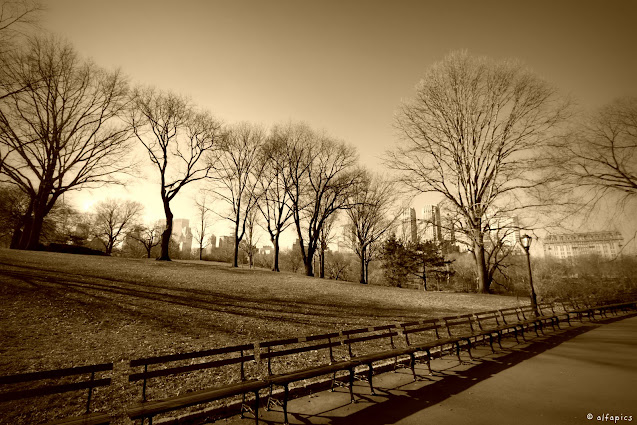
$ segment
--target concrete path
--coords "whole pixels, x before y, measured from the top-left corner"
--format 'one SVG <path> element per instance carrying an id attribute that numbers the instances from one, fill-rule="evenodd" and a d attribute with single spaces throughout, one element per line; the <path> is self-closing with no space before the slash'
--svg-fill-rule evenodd
<path id="1" fill-rule="evenodd" d="M 417 369 L 420 379 L 414 383 L 409 369 L 380 374 L 373 379 L 378 395 L 372 396 L 366 383 L 356 383 L 357 403 L 350 404 L 347 389 L 341 388 L 333 393 L 326 391 L 293 400 L 289 403 L 290 423 L 295 424 L 375 425 L 388 424 L 410 425 L 431 424 L 439 425 L 450 424 L 584 424 L 637 422 L 637 316 L 602 323 L 587 323 L 530 339 L 528 343 L 516 344 L 514 338 L 507 338 L 503 344 L 505 349 L 492 354 L 488 347 L 479 347 L 475 352 L 475 360 L 461 364 L 451 355 L 433 361 L 434 376 L 428 376 L 425 364 Z M 280 410 L 268 412 L 262 410 L 260 417 L 262 424 L 281 424 L 284 418 Z M 231 418 L 215 422 L 229 425 L 252 424 L 254 419 Z"/>

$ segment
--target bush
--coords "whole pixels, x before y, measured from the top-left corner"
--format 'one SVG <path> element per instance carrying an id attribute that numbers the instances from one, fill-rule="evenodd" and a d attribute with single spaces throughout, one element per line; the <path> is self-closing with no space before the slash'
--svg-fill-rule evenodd
<path id="1" fill-rule="evenodd" d="M 43 245 L 39 246 L 41 251 L 55 252 L 72 254 L 93 255 L 100 255 L 105 256 L 106 254 L 101 251 L 82 246 L 64 244 L 56 243 L 52 243 L 46 246 Z"/>

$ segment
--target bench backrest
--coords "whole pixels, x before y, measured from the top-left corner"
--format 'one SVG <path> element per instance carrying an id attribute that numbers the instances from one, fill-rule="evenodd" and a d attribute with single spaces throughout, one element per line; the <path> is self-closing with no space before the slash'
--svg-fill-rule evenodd
<path id="1" fill-rule="evenodd" d="M 500 309 L 499 312 L 503 322 L 506 325 L 511 325 L 521 321 L 520 310 L 516 307 L 509 307 L 511 308 Z"/>
<path id="2" fill-rule="evenodd" d="M 538 311 L 541 315 L 545 316 L 550 315 L 555 315 L 555 311 L 553 303 L 541 303 L 539 304 L 538 305 Z"/>
<path id="3" fill-rule="evenodd" d="M 523 320 L 526 320 L 531 319 L 535 317 L 535 312 L 532 306 L 530 305 L 526 305 L 528 306 L 523 306 L 519 307 L 519 310 Z"/>
<path id="4" fill-rule="evenodd" d="M 501 317 L 498 310 L 493 310 L 489 311 L 479 312 L 474 314 L 475 320 L 480 330 L 482 331 L 499 327 L 501 323 Z"/>
<path id="5" fill-rule="evenodd" d="M 88 390 L 86 409 L 86 413 L 90 413 L 90 406 L 94 388 L 110 386 L 111 381 L 111 377 L 104 377 L 98 378 L 98 373 L 101 377 L 105 372 L 113 371 L 113 363 L 106 363 L 93 365 L 19 374 L 4 376 L 0 377 L 0 385 L 3 389 L 11 386 L 24 388 L 25 384 L 29 383 L 33 383 L 33 388 L 27 389 L 12 389 L 0 393 L 0 402 L 16 400 L 27 398 L 63 393 L 82 390 Z M 72 382 L 60 383 L 67 380 L 66 378 L 71 378 Z"/>
<path id="6" fill-rule="evenodd" d="M 444 317 L 441 319 L 444 323 L 445 328 L 447 332 L 447 336 L 451 338 L 459 334 L 467 331 L 474 332 L 474 321 L 472 313 L 471 313 L 461 315 Z"/>
<path id="7" fill-rule="evenodd" d="M 429 342 L 434 341 L 440 338 L 440 330 L 443 325 L 438 319 L 427 319 L 429 320 L 424 320 L 404 323 L 400 324 L 401 330 L 405 340 L 406 347 L 421 342 Z"/>
<path id="8" fill-rule="evenodd" d="M 342 344 L 347 346 L 349 357 L 351 359 L 358 355 L 366 354 L 387 349 L 395 349 L 395 339 L 398 335 L 399 325 L 390 324 L 386 325 L 348 330 L 341 331 L 343 337 Z M 356 350 L 353 349 L 356 344 Z"/>
<path id="9" fill-rule="evenodd" d="M 278 358 L 286 358 L 282 366 L 288 369 L 292 368 L 299 369 L 313 365 L 317 366 L 334 362 L 334 348 L 341 344 L 339 332 L 333 332 L 333 333 L 275 340 L 263 342 L 259 343 L 260 357 L 260 362 L 267 361 L 267 371 L 268 375 L 273 375 L 274 360 Z M 304 355 L 296 361 L 292 360 L 287 356 L 292 356 L 302 354 Z M 277 369 L 276 373 L 281 373 L 285 371 Z M 309 355 L 310 352 L 315 352 L 314 356 Z"/>
<path id="10" fill-rule="evenodd" d="M 231 346 L 186 353 L 159 356 L 136 359 L 130 361 L 130 368 L 136 368 L 143 367 L 143 371 L 131 373 L 129 377 L 129 382 L 143 381 L 142 392 L 142 400 L 147 401 L 147 383 L 150 378 L 164 377 L 205 370 L 231 365 L 239 365 L 239 379 L 242 381 L 246 380 L 246 364 L 251 363 L 256 363 L 254 344 L 242 344 L 244 345 Z"/>

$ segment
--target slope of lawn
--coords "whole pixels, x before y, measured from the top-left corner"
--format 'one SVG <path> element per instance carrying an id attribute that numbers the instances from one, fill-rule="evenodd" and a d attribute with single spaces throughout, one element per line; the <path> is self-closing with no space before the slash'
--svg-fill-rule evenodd
<path id="1" fill-rule="evenodd" d="M 113 362 L 123 368 L 131 358 L 191 351 L 250 342 L 448 315 L 461 312 L 494 309 L 519 304 L 517 298 L 487 295 L 436 293 L 325 280 L 287 273 L 274 273 L 266 270 L 232 269 L 227 265 L 193 261 L 158 262 L 153 260 L 87 256 L 41 252 L 28 252 L 0 249 L 0 342 L 0 375 L 75 366 L 101 362 Z"/>

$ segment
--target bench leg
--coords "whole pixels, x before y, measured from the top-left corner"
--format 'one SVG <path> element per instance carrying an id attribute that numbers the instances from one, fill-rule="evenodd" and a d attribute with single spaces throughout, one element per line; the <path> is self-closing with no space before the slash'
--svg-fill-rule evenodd
<path id="1" fill-rule="evenodd" d="M 431 354 L 429 349 L 426 350 L 427 356 L 427 363 L 429 374 L 429 375 L 433 375 L 433 372 L 431 366 Z"/>
<path id="2" fill-rule="evenodd" d="M 259 424 L 259 392 L 257 389 L 255 392 L 255 405 L 254 409 L 255 423 L 257 425 Z"/>
<path id="3" fill-rule="evenodd" d="M 474 359 L 472 355 L 471 348 L 472 350 L 471 339 L 469 338 L 466 339 L 467 345 L 467 349 L 470 360 L 472 360 L 473 362 Z"/>
<path id="4" fill-rule="evenodd" d="M 283 403 L 284 419 L 284 423 L 285 425 L 289 424 L 288 419 L 287 409 L 289 393 L 289 385 L 285 383 L 284 388 L 284 399 Z"/>
<path id="5" fill-rule="evenodd" d="M 416 362 L 415 353 L 410 353 L 410 366 L 411 368 L 414 381 L 418 380 L 417 379 L 416 373 L 415 370 L 415 364 Z"/>
<path id="6" fill-rule="evenodd" d="M 500 331 L 496 332 L 498 333 L 498 344 L 501 350 L 503 350 L 503 347 L 501 343 L 502 337 L 502 332 Z"/>
<path id="7" fill-rule="evenodd" d="M 350 397 L 350 401 L 351 403 L 355 403 L 354 395 L 353 391 L 354 381 L 354 376 L 355 372 L 353 367 L 349 371 L 349 385 Z"/>
<path id="8" fill-rule="evenodd" d="M 368 379 L 371 392 L 371 395 L 376 395 L 373 385 L 373 368 L 372 363 L 369 363 L 368 366 Z"/>
<path id="9" fill-rule="evenodd" d="M 489 334 L 489 341 L 490 347 L 492 351 L 492 353 L 496 353 L 495 352 L 493 344 L 493 335 L 491 334 Z"/>

